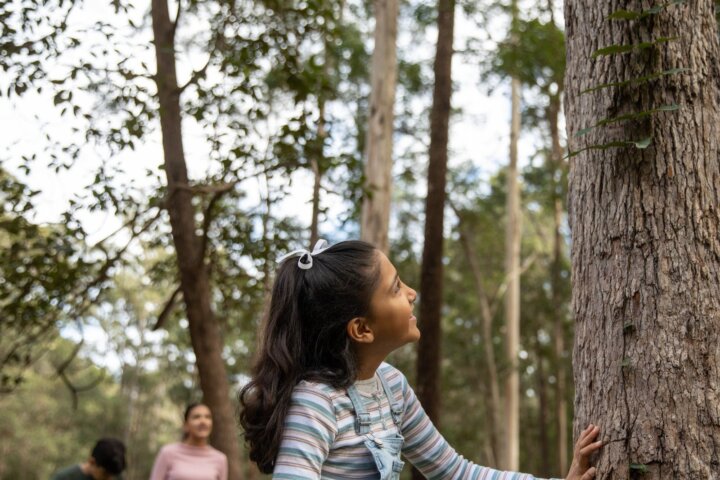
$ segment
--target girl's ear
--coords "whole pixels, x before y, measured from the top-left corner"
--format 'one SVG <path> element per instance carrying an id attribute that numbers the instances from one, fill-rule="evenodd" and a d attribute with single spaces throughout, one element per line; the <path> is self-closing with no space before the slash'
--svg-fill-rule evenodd
<path id="1" fill-rule="evenodd" d="M 346 328 L 348 336 L 354 341 L 360 343 L 372 343 L 374 340 L 374 335 L 365 317 L 356 317 L 349 321 Z"/>

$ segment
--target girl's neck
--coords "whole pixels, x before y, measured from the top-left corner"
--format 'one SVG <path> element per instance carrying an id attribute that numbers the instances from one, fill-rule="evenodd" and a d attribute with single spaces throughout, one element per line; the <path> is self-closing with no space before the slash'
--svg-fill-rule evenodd
<path id="1" fill-rule="evenodd" d="M 360 348 L 357 352 L 357 359 L 358 363 L 357 368 L 357 380 L 366 380 L 372 378 L 381 364 L 385 360 L 386 355 L 369 351 L 369 349 L 364 349 Z"/>
<path id="2" fill-rule="evenodd" d="M 182 443 L 186 444 L 187 445 L 197 447 L 204 447 L 208 445 L 208 441 L 207 438 L 200 438 L 189 436 L 184 439 Z"/>

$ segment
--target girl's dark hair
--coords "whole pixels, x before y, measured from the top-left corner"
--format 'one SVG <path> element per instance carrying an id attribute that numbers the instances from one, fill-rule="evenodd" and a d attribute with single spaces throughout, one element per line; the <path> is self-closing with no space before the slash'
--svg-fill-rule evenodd
<path id="1" fill-rule="evenodd" d="M 207 407 L 208 406 L 201 402 L 195 402 L 188 404 L 185 410 L 183 418 L 186 423 L 188 419 L 193 409 L 194 409 L 199 406 L 203 406 Z"/>
<path id="2" fill-rule="evenodd" d="M 341 389 L 348 386 L 356 380 L 356 361 L 346 327 L 352 318 L 368 315 L 371 298 L 379 279 L 378 251 L 369 243 L 358 241 L 347 241 L 339 243 L 312 257 L 313 266 L 305 270 L 298 267 L 298 257 L 292 257 L 284 261 L 278 269 L 252 372 L 252 378 L 239 394 L 240 407 L 239 420 L 250 450 L 249 455 L 263 473 L 272 473 L 278 452 L 280 440 L 294 387 L 301 380 L 319 381 Z"/>

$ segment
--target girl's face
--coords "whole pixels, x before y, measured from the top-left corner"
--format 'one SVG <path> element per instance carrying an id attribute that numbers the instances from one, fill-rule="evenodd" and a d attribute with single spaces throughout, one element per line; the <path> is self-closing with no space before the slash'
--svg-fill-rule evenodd
<path id="1" fill-rule="evenodd" d="M 389 352 L 394 350 L 408 343 L 418 341 L 421 335 L 417 325 L 417 320 L 413 313 L 413 305 L 417 295 L 415 291 L 400 280 L 396 269 L 387 257 L 382 252 L 378 251 L 380 266 L 380 276 L 377 288 L 372 296 L 368 321 L 374 336 L 373 344 L 384 347 Z"/>
<path id="2" fill-rule="evenodd" d="M 189 413 L 183 429 L 189 438 L 196 440 L 207 440 L 212 430 L 212 418 L 210 410 L 206 405 L 197 405 Z"/>

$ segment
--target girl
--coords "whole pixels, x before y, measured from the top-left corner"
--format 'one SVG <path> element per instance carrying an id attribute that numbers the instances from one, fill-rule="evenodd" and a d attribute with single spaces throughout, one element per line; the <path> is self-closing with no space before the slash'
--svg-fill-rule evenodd
<path id="1" fill-rule="evenodd" d="M 500 472 L 476 465 L 456 453 L 433 426 L 402 373 L 383 361 L 392 351 L 421 337 L 413 311 L 416 292 L 401 281 L 395 268 L 385 255 L 369 244 L 358 241 L 341 242 L 327 249 L 321 240 L 312 251 L 298 250 L 283 257 L 276 277 L 252 378 L 240 393 L 240 419 L 250 450 L 250 457 L 263 473 L 272 473 L 276 479 L 398 479 L 404 464 L 401 454 L 429 479 L 476 479 L 531 480 L 533 476 L 509 472 Z M 567 480 L 587 480 L 594 477 L 595 469 L 589 467 L 589 455 L 600 448 L 603 443 L 594 441 L 600 430 L 591 425 L 580 436 Z"/>
<path id="2" fill-rule="evenodd" d="M 206 405 L 199 403 L 195 403 L 188 406 L 184 413 L 183 442 L 170 444 L 163 447 L 156 458 L 151 475 L 150 480 L 227 480 L 228 476 L 227 458 L 223 453 L 215 449 L 207 443 L 212 429 L 212 417 L 210 409 Z"/>

